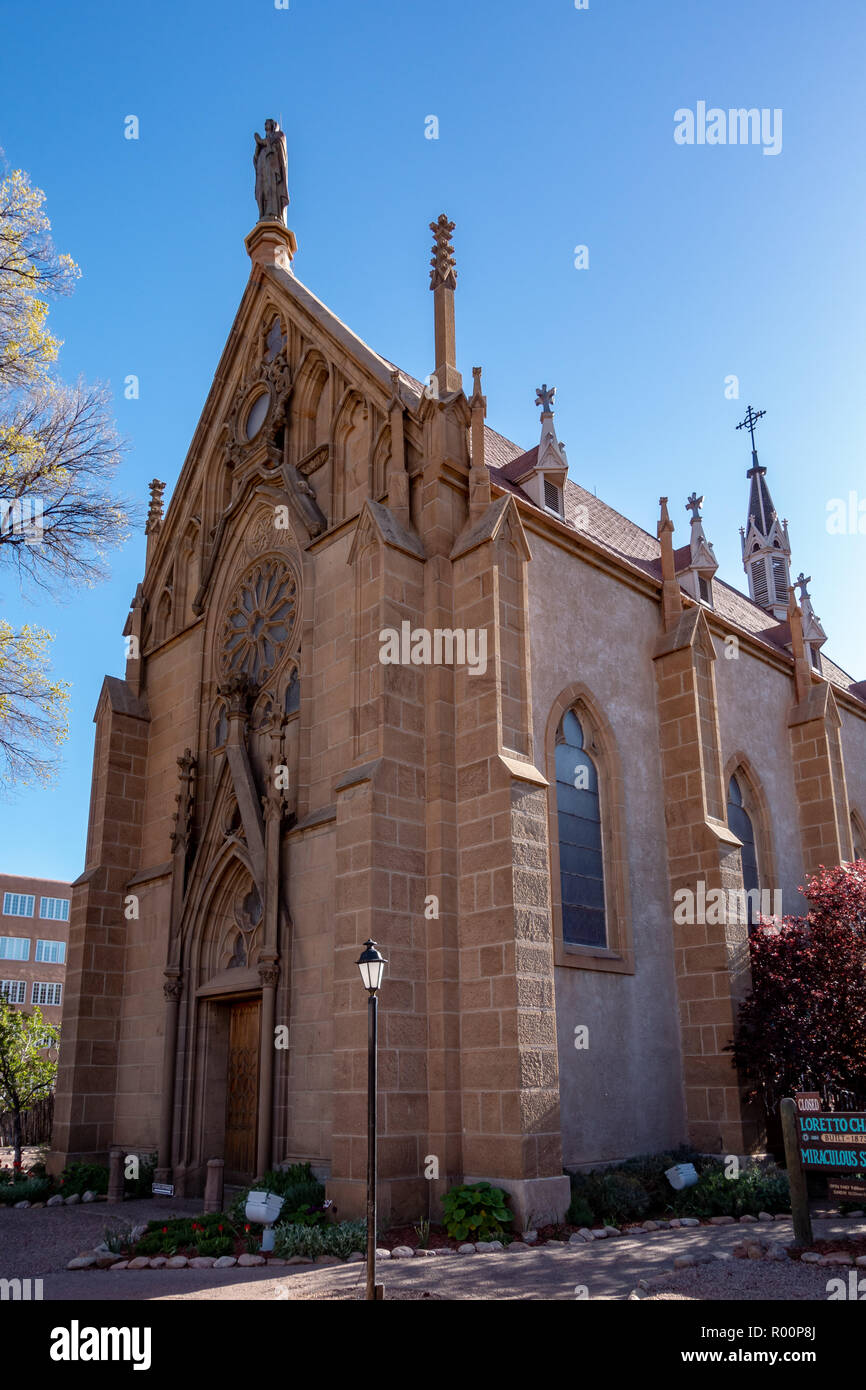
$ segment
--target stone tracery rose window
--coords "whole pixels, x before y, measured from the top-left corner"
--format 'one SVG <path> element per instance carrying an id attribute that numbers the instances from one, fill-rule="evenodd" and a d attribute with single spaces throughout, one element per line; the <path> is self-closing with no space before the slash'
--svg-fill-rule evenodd
<path id="1" fill-rule="evenodd" d="M 244 576 L 233 598 L 223 627 L 221 664 L 225 675 L 245 673 L 260 685 L 272 671 L 285 651 L 294 625 L 298 601 L 297 584 L 292 572 L 278 559 L 266 559 L 252 566 Z"/>

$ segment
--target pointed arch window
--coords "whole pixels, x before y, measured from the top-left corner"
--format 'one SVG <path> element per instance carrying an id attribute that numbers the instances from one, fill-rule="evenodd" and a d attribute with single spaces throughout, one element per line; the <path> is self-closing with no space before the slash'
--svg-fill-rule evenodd
<path id="1" fill-rule="evenodd" d="M 747 808 L 740 782 L 735 774 L 729 779 L 727 802 L 727 820 L 729 829 L 740 839 L 742 846 L 740 853 L 743 885 L 747 895 L 748 926 L 751 934 L 756 920 L 755 899 L 750 895 L 760 890 L 757 843 L 754 824 Z"/>
<path id="2" fill-rule="evenodd" d="M 603 948 L 607 946 L 603 846 L 598 771 L 585 746 L 583 727 L 574 710 L 569 710 L 563 718 L 556 744 L 556 781 L 563 936 L 565 943 Z"/>

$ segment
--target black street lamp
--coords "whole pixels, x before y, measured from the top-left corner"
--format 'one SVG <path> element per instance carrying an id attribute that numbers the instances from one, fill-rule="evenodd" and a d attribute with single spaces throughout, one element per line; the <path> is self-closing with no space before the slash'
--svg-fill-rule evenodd
<path id="1" fill-rule="evenodd" d="M 375 1284 L 376 1225 L 376 1185 L 377 1175 L 376 1152 L 377 1084 L 377 1016 L 378 1004 L 377 993 L 381 985 L 386 962 L 374 941 L 368 940 L 357 963 L 364 985 L 368 993 L 368 1118 L 367 1173 L 367 1269 L 366 1300 L 374 1300 L 383 1298 L 384 1288 Z"/>

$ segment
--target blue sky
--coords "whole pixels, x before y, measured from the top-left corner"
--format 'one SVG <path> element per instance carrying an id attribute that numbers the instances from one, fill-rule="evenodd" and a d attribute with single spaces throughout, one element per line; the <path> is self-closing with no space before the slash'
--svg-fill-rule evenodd
<path id="1" fill-rule="evenodd" d="M 8 167 L 23 167 L 45 192 L 56 244 L 83 268 L 76 294 L 53 308 L 50 324 L 64 341 L 60 374 L 110 381 L 120 430 L 130 443 L 119 486 L 142 497 L 154 475 L 174 486 L 249 271 L 242 239 L 255 222 L 251 136 L 273 114 L 286 128 L 297 276 L 376 349 L 420 378 L 433 369 L 428 223 L 443 210 L 456 222 L 458 360 L 466 382 L 482 363 L 490 424 L 528 448 L 538 440 L 535 387 L 555 383 L 558 430 L 568 449 L 572 477 L 654 532 L 660 493 L 669 495 L 679 545 L 688 540 L 686 495 L 705 493 L 705 525 L 726 580 L 744 586 L 738 534 L 747 506 L 748 441 L 733 429 L 749 402 L 765 410 L 759 449 L 778 510 L 789 519 L 795 569 L 812 573 L 814 606 L 830 636 L 826 650 L 857 677 L 866 677 L 861 594 L 866 536 L 827 533 L 827 502 L 855 491 L 864 499 L 866 309 L 863 272 L 866 117 L 862 100 L 866 15 L 862 0 L 793 6 L 788 1 L 593 0 L 580 12 L 571 0 L 440 0 L 431 5 L 381 0 L 294 0 L 282 11 L 270 0 L 151 0 L 140 6 L 51 0 L 6 11 L 0 60 L 0 141 Z M 73 683 L 71 731 L 61 775 L 51 790 L 22 792 L 0 811 L 4 871 L 73 878 L 83 866 L 96 699 L 105 673 L 123 674 L 122 626 L 144 563 L 144 538 L 137 534 L 113 559 L 111 581 L 59 604 L 23 601 L 0 575 L 2 611 L 14 621 L 40 622 L 55 634 L 54 671 Z M 782 153 L 768 157 L 759 146 L 676 145 L 674 111 L 698 105 L 782 109 Z M 126 375 L 140 377 L 140 399 L 123 399 Z M 124 140 L 124 118 L 139 117 L 140 139 Z M 589 247 L 589 269 L 574 268 L 574 246 Z M 739 377 L 740 400 L 725 399 L 725 377 Z M 425 139 L 427 116 L 439 117 L 439 140 Z"/>

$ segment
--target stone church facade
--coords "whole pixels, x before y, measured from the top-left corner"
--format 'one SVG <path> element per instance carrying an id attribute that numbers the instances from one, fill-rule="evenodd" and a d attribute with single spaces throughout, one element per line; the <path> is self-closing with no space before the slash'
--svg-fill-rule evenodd
<path id="1" fill-rule="evenodd" d="M 246 239 L 252 271 L 170 505 L 152 484 L 145 571 L 128 615 L 126 676 L 106 678 L 98 703 L 86 866 L 74 887 L 52 1168 L 73 1158 L 158 1150 L 159 1175 L 184 1196 L 202 1193 L 208 1158 L 224 1158 L 226 1181 L 241 1182 L 285 1161 L 310 1160 L 344 1216 L 363 1212 L 366 1154 L 366 1000 L 355 961 L 370 936 L 389 959 L 380 999 L 380 1205 L 390 1217 L 415 1220 L 451 1181 L 487 1178 L 508 1188 L 523 1223 L 563 1215 L 570 1196 L 562 1165 L 590 1165 L 691 1140 L 704 1151 L 747 1154 L 763 1142 L 724 1050 L 748 978 L 747 919 L 678 921 L 682 895 L 778 889 L 788 912 L 808 871 L 863 854 L 866 807 L 866 689 L 828 660 L 806 585 L 790 588 L 790 545 L 754 451 L 744 554 L 750 597 L 722 583 L 694 494 L 689 542 L 677 548 L 665 498 L 654 538 L 568 479 L 548 388 L 540 388 L 541 441 L 527 453 L 488 427 L 479 368 L 468 394 L 456 365 L 452 223 L 432 223 L 435 369 L 425 386 L 374 352 L 294 277 L 295 238 L 279 217 L 263 218 Z"/>

